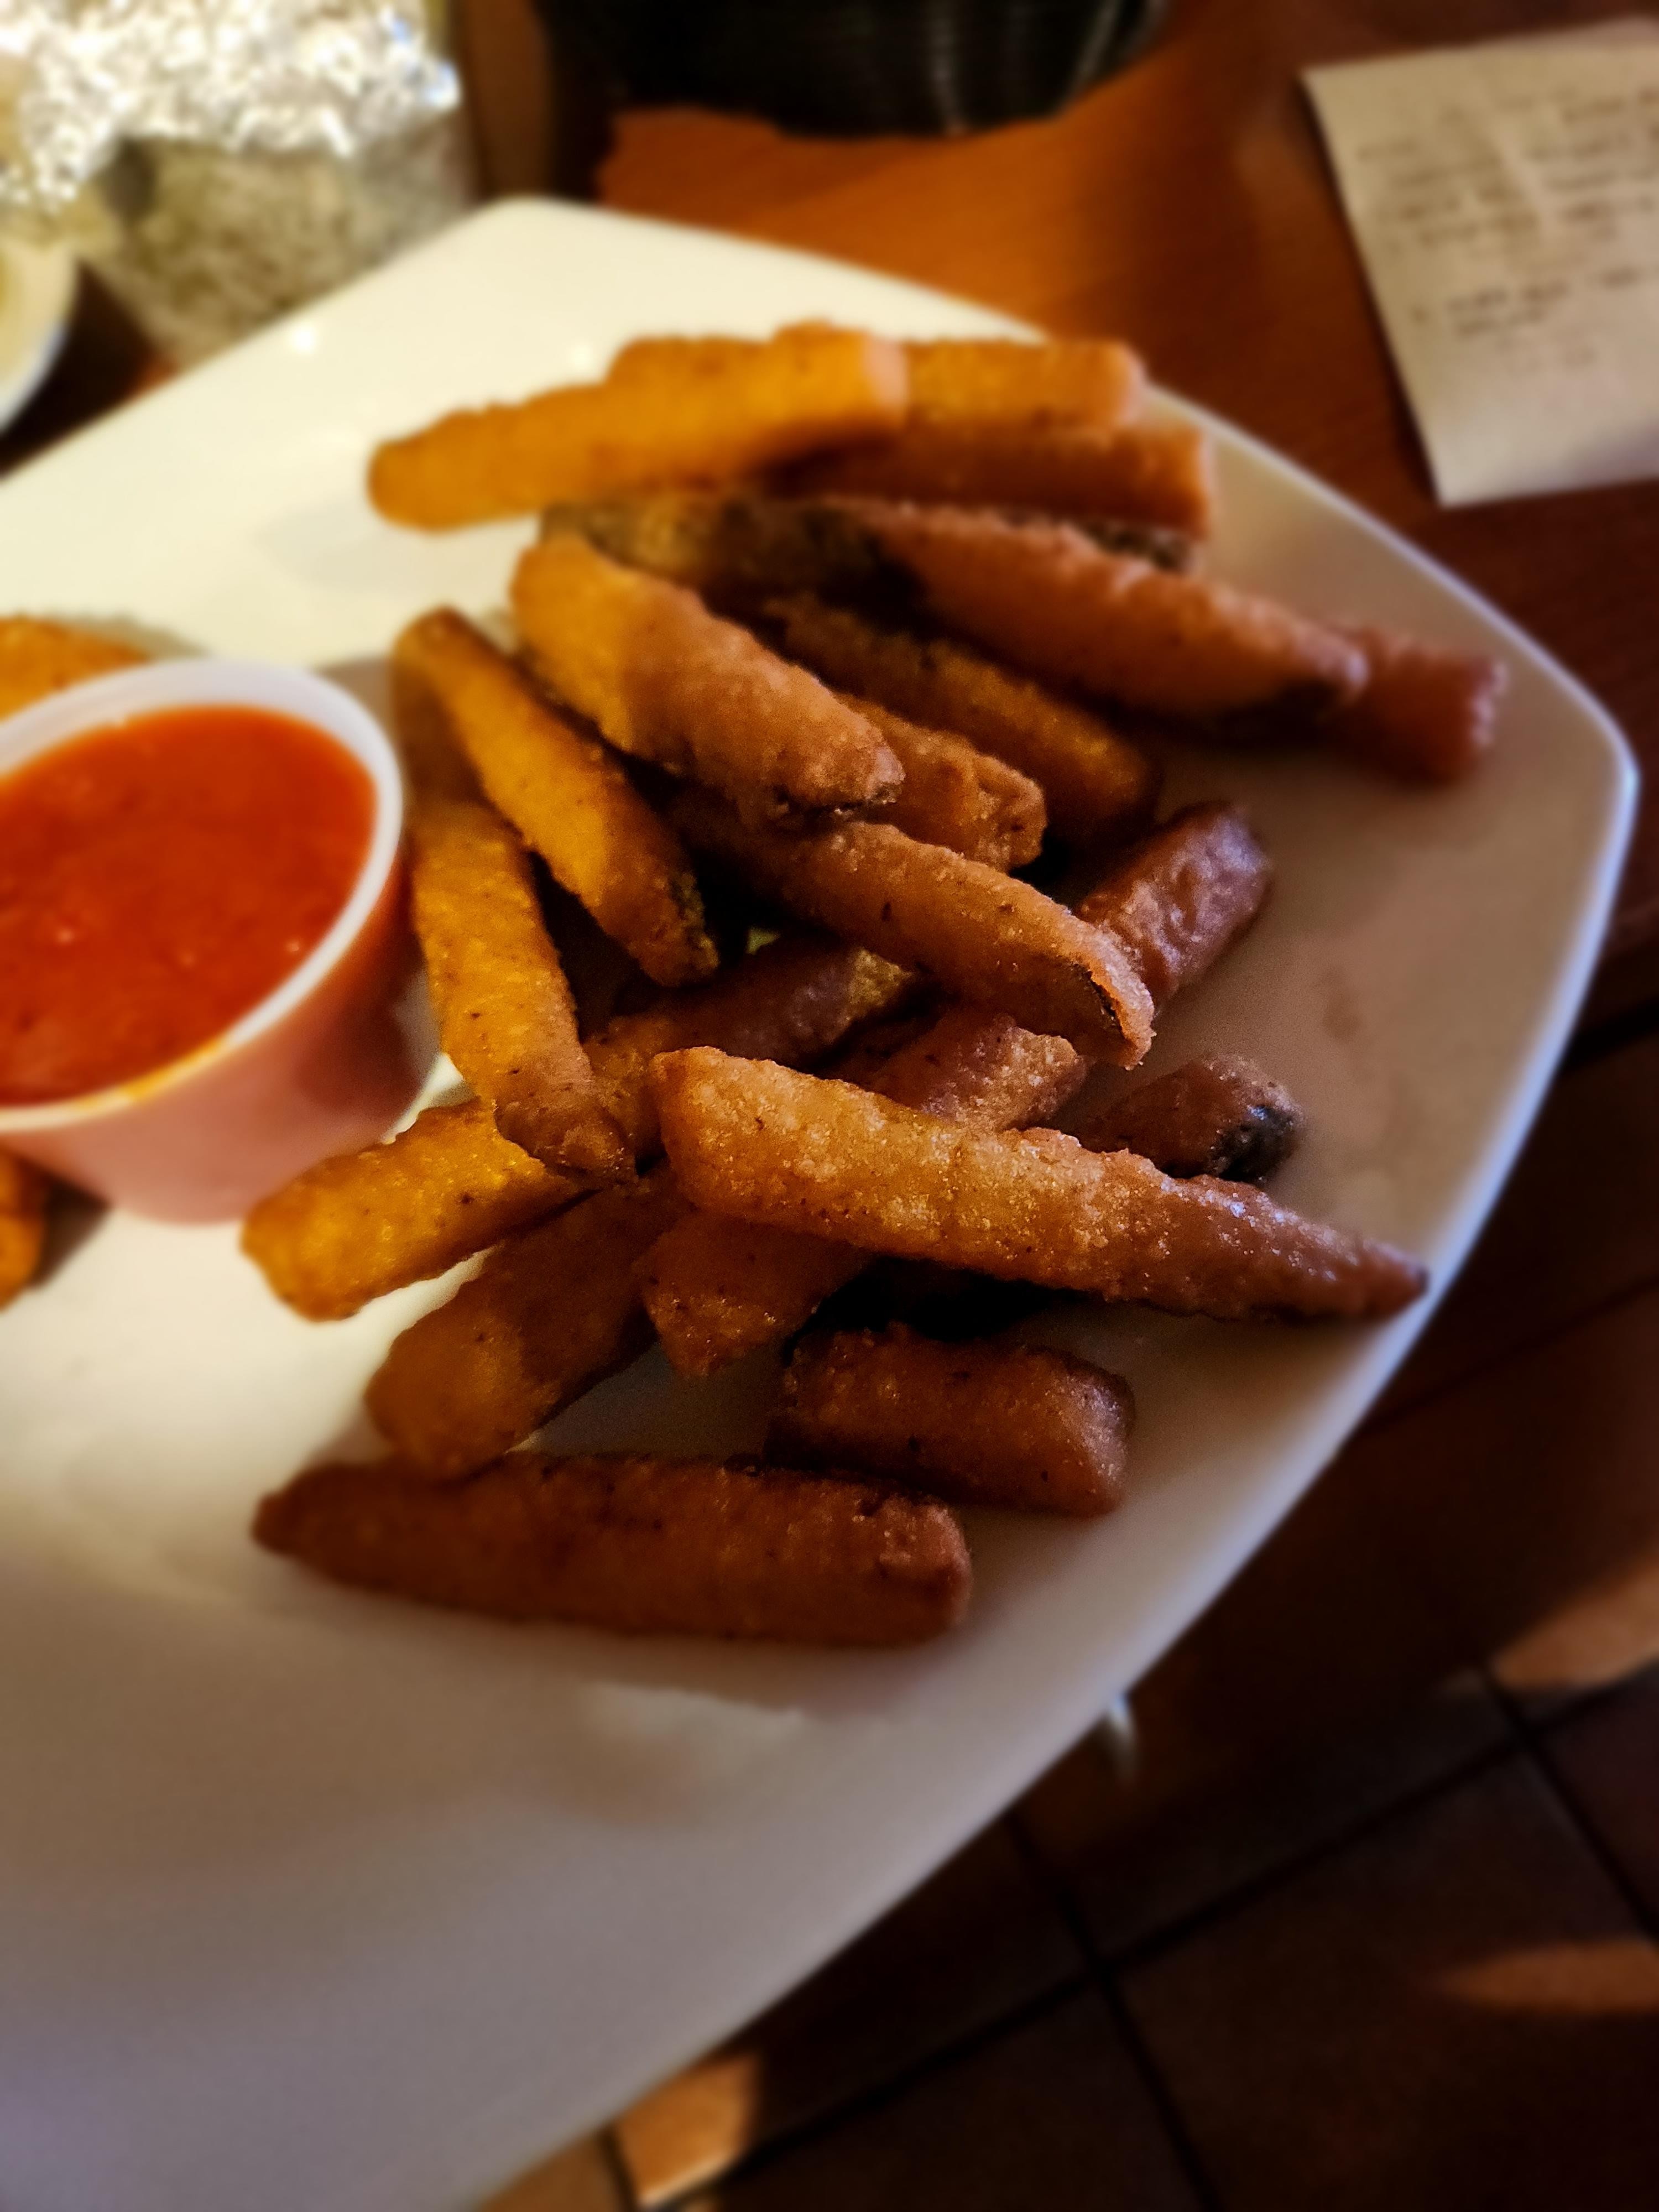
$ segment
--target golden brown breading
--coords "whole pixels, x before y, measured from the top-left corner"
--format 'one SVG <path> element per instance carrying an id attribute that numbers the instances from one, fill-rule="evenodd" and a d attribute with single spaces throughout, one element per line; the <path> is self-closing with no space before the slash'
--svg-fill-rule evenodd
<path id="1" fill-rule="evenodd" d="M 856 1468 L 959 1504 L 1085 1516 L 1107 1513 L 1120 1502 L 1133 1404 L 1125 1380 L 1066 1352 L 1012 1342 L 944 1345 L 895 1323 L 883 1331 L 811 1335 L 798 1346 L 784 1374 L 781 1402 L 767 1431 L 766 1455 L 784 1463 L 809 1468 Z"/>
<path id="2" fill-rule="evenodd" d="M 40 1263 L 46 1240 L 49 1187 L 48 1180 L 36 1167 L 10 1153 L 0 1150 L 0 1308 L 9 1304 L 33 1280 Z"/>
<path id="3" fill-rule="evenodd" d="M 65 623 L 33 617 L 0 617 L 0 718 L 16 713 L 47 696 L 94 678 L 143 664 L 149 656 L 138 650 Z"/>
<path id="4" fill-rule="evenodd" d="M 710 854 L 792 910 L 902 963 L 921 969 L 963 998 L 1013 1014 L 1029 1027 L 1061 1036 L 1114 1065 L 1133 1066 L 1151 1042 L 1151 1000 L 1129 956 L 1109 933 L 1083 921 L 1024 882 L 879 823 L 856 821 L 797 836 L 744 824 L 713 795 L 688 787 L 673 801 L 672 818 L 693 848 Z"/>
<path id="5" fill-rule="evenodd" d="M 512 603 L 526 652 L 538 674 L 595 723 L 612 744 L 724 793 L 750 819 L 778 820 L 879 802 L 897 793 L 903 770 L 877 729 L 805 672 L 771 653 L 750 633 L 712 614 L 690 591 L 614 562 L 569 533 L 546 538 L 525 552 L 514 573 Z"/>
<path id="6" fill-rule="evenodd" d="M 487 1106 L 479 1102 L 428 1109 L 393 1140 L 319 1163 L 253 1207 L 244 1225 L 242 1244 L 279 1297 L 313 1320 L 342 1318 L 386 1291 L 438 1275 L 510 1232 L 574 1201 L 586 1187 L 568 1176 L 551 1172 L 501 1134 Z M 611 1024 L 588 1047 L 603 1102 L 641 1158 L 658 1148 L 658 1121 L 647 1074 L 653 1054 L 699 1042 L 778 1060 L 811 1060 L 829 1051 L 858 1023 L 890 1011 L 913 986 L 902 972 L 863 951 L 812 937 L 777 940 L 711 981 Z"/>
<path id="7" fill-rule="evenodd" d="M 1133 556 L 1105 551 L 1070 525 L 1017 524 L 988 511 L 926 507 L 860 499 L 838 502 L 916 578 L 933 611 L 945 625 L 1042 678 L 1171 718 L 1207 724 L 1270 708 L 1310 716 L 1343 704 L 1360 690 L 1368 666 L 1362 651 L 1337 631 L 1273 601 L 1203 577 L 1176 574 Z"/>
<path id="8" fill-rule="evenodd" d="M 1091 712 L 950 639 L 921 637 L 877 625 L 853 610 L 832 606 L 809 593 L 769 602 L 765 612 L 781 625 L 784 649 L 831 681 L 931 726 L 956 731 L 1031 778 L 1044 795 L 1049 827 L 1064 841 L 1081 847 L 1132 833 L 1151 816 L 1159 775 L 1155 763 Z"/>
<path id="9" fill-rule="evenodd" d="M 846 1085 L 703 1049 L 665 1055 L 653 1068 L 665 1149 L 684 1194 L 692 1204 L 878 1250 L 1093 1295 L 1226 1319 L 1281 1314 L 1371 1317 L 1393 1313 L 1421 1293 L 1426 1279 L 1417 1264 L 1389 1248 L 1297 1217 L 1249 1188 L 1202 1178 L 1178 1182 L 1128 1152 L 1100 1156 L 1052 1129 L 991 1134 L 966 1129 Z"/>
<path id="10" fill-rule="evenodd" d="M 1128 950 L 1157 1006 L 1161 1007 L 1176 991 L 1195 981 L 1247 930 L 1261 910 L 1272 885 L 1273 866 L 1238 808 L 1208 801 L 1181 810 L 1133 848 L 1097 886 L 1078 902 L 1076 912 L 1089 924 L 1108 929 Z"/>
<path id="11" fill-rule="evenodd" d="M 482 789 L 598 923 L 658 983 L 677 987 L 712 975 L 717 963 L 690 860 L 672 830 L 635 790 L 613 756 L 541 698 L 524 672 L 461 616 L 444 608 L 422 617 L 403 630 L 392 651 L 392 679 L 398 726 L 419 791 L 438 780 L 455 796 L 458 756 L 464 756 Z"/>
<path id="12" fill-rule="evenodd" d="M 392 1463 L 313 1468 L 260 1503 L 253 1524 L 256 1541 L 342 1583 L 513 1620 L 560 1620 L 640 1634 L 695 1634 L 829 1644 L 898 1644 L 923 1640 L 956 1624 L 968 1604 L 972 1575 L 963 1534 L 945 1506 L 873 1486 L 752 1464 L 631 1457 L 554 1459 L 518 1451 L 462 1483 L 438 1486 L 415 1480 Z"/>
<path id="13" fill-rule="evenodd" d="M 901 763 L 904 781 L 895 799 L 884 805 L 878 818 L 920 842 L 940 844 L 993 868 L 1006 871 L 1036 859 L 1047 820 L 1042 793 L 1032 780 L 957 734 L 925 726 L 855 695 L 837 694 L 878 730 Z"/>
<path id="14" fill-rule="evenodd" d="M 1246 1059 L 1214 1054 L 1189 1061 L 1161 1077 L 1137 1085 L 1073 1124 L 1073 1133 L 1092 1151 L 1129 1150 L 1146 1158 L 1167 1175 L 1184 1178 L 1200 1176 L 1261 1183 L 1282 1165 L 1294 1150 L 1305 1127 L 1304 1114 L 1287 1090 Z"/>
<path id="15" fill-rule="evenodd" d="M 705 1376 L 764 1344 L 776 1342 L 803 1327 L 819 1305 L 867 1266 L 869 1254 L 792 1230 L 756 1226 L 724 1214 L 696 1210 L 672 1226 L 653 1247 L 639 1270 L 646 1304 L 671 1363 L 682 1373 Z M 1064 1040 L 1025 1031 L 1006 1016 L 956 1006 L 865 1079 L 870 1088 L 901 1104 L 972 1127 L 994 1130 L 1048 1121 L 1073 1096 L 1087 1073 L 1087 1063 Z"/>
<path id="16" fill-rule="evenodd" d="M 784 495 L 856 495 L 920 502 L 1027 510 L 1061 518 L 1104 517 L 1140 521 L 1204 537 L 1213 528 L 1216 494 L 1213 453 L 1208 434 L 1197 424 L 1175 421 L 1139 422 L 1106 431 L 1087 424 L 912 421 L 891 439 L 844 448 L 791 466 L 775 480 Z"/>
<path id="17" fill-rule="evenodd" d="M 955 338 L 905 343 L 909 376 L 909 420 L 929 422 L 1087 422 L 1108 428 L 1127 422 L 1140 408 L 1146 388 L 1145 364 L 1133 349 L 1117 340 L 1084 338 L 1037 341 Z"/>
<path id="18" fill-rule="evenodd" d="M 1451 782 L 1472 772 L 1487 756 L 1494 741 L 1497 714 L 1507 686 L 1508 670 L 1486 656 L 1455 653 L 1386 629 L 1347 626 L 1344 634 L 1364 653 L 1368 673 L 1363 690 L 1334 720 L 1328 732 L 1334 743 L 1370 764 L 1411 781 Z"/>
<path id="19" fill-rule="evenodd" d="M 544 926 L 527 858 L 514 830 L 490 808 L 473 801 L 427 799 L 412 807 L 410 818 L 411 912 L 422 951 L 443 1047 L 470 1086 L 489 1104 L 501 1133 L 550 1167 L 606 1181 L 633 1173 L 633 1154 L 599 1096 L 594 1073 L 578 1037 L 574 1006 L 557 952 Z"/>
<path id="20" fill-rule="evenodd" d="M 909 375 L 900 348 L 866 333 L 803 324 L 765 341 L 668 339 L 626 348 L 605 383 L 558 387 L 520 402 L 452 413 L 421 430 L 379 446 L 370 463 L 368 489 L 374 505 L 391 520 L 427 529 L 441 529 L 534 511 L 548 503 L 641 486 L 713 481 L 747 474 L 838 442 L 896 429 L 906 411 Z"/>
<path id="21" fill-rule="evenodd" d="M 652 1334 L 633 1275 L 636 1262 L 684 1210 L 667 1170 L 660 1166 L 642 1182 L 599 1194 L 502 1241 L 448 1302 L 420 1319 L 396 1340 L 364 1395 L 369 1413 L 397 1452 L 434 1480 L 460 1476 L 502 1455 L 589 1389 L 646 1350 Z"/>

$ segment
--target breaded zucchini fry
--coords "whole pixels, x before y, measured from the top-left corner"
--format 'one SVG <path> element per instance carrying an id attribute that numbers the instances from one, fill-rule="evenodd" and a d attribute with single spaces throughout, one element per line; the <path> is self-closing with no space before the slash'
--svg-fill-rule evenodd
<path id="1" fill-rule="evenodd" d="M 643 486 L 714 481 L 753 472 L 830 445 L 893 431 L 905 417 L 908 379 L 903 354 L 894 343 L 857 331 L 809 324 L 781 331 L 770 341 L 648 341 L 627 349 L 604 384 L 559 387 L 517 404 L 459 411 L 377 448 L 368 470 L 368 496 L 388 520 L 429 530 L 532 513 L 548 503 Z"/>
<path id="2" fill-rule="evenodd" d="M 46 1239 L 49 1183 L 40 1170 L 14 1155 L 0 1150 L 0 1308 L 10 1303 L 33 1279 L 40 1262 Z"/>
<path id="3" fill-rule="evenodd" d="M 392 1140 L 320 1162 L 255 1205 L 244 1222 L 240 1245 L 276 1295 L 309 1319 L 343 1319 L 386 1291 L 438 1275 L 519 1227 L 574 1200 L 586 1187 L 574 1178 L 550 1170 L 501 1135 L 485 1102 L 428 1108 Z"/>
<path id="4" fill-rule="evenodd" d="M 623 750 L 697 780 L 729 797 L 750 819 L 775 820 L 876 803 L 896 795 L 904 771 L 878 731 L 805 672 L 773 654 L 747 631 L 710 613 L 694 593 L 611 561 L 573 533 L 544 538 L 523 556 L 514 575 L 513 605 L 525 649 L 535 670 Z"/>
<path id="5" fill-rule="evenodd" d="M 745 825 L 711 795 L 688 787 L 673 802 L 673 819 L 694 848 L 708 852 L 794 912 L 904 964 L 921 969 L 960 996 L 1014 1015 L 1029 1027 L 1063 1036 L 1097 1057 L 1127 1066 L 1142 1058 L 1151 1038 L 1151 1001 L 1129 956 L 1109 933 L 1086 923 L 1020 880 L 882 824 L 858 821 L 798 836 Z"/>
<path id="6" fill-rule="evenodd" d="M 1151 816 L 1159 776 L 1153 761 L 1090 712 L 949 639 L 921 637 L 877 625 L 853 610 L 835 607 L 806 593 L 769 603 L 765 612 L 781 624 L 784 649 L 830 681 L 931 726 L 956 731 L 1031 778 L 1044 794 L 1049 826 L 1064 841 L 1081 847 L 1132 832 Z"/>
<path id="7" fill-rule="evenodd" d="M 896 1323 L 884 1331 L 811 1335 L 797 1347 L 783 1376 L 782 1401 L 768 1429 L 767 1456 L 802 1468 L 855 1468 L 959 1504 L 1083 1516 L 1105 1514 L 1120 1502 L 1134 1403 L 1125 1380 L 1066 1352 L 1010 1342 L 941 1345 Z"/>
<path id="8" fill-rule="evenodd" d="M 446 609 L 425 615 L 401 633 L 392 653 L 394 700 L 406 752 L 414 753 L 416 785 L 432 773 L 433 726 L 465 756 L 483 791 L 606 933 L 623 946 L 654 982 L 675 987 L 710 975 L 718 963 L 690 862 L 678 840 L 600 743 L 578 730 L 539 696 L 521 671 L 459 614 Z"/>
<path id="9" fill-rule="evenodd" d="M 1127 1149 L 1148 1159 L 1164 1173 L 1181 1179 L 1200 1176 L 1260 1184 L 1290 1158 L 1304 1131 L 1304 1115 L 1289 1091 L 1248 1060 L 1214 1054 L 1195 1059 L 1159 1078 L 1137 1085 L 1074 1124 L 1073 1132 L 1087 1148 L 1100 1152 Z"/>
<path id="10" fill-rule="evenodd" d="M 1161 715 L 1208 725 L 1269 708 L 1311 717 L 1344 704 L 1358 692 L 1368 672 L 1364 653 L 1340 633 L 1275 602 L 1203 577 L 1175 574 L 1132 556 L 1106 552 L 1069 525 L 1018 525 L 992 513 L 858 500 L 843 502 L 888 552 L 915 575 L 931 610 L 945 624 L 1036 675 Z"/>
<path id="11" fill-rule="evenodd" d="M 803 1327 L 820 1304 L 861 1273 L 869 1261 L 868 1253 L 787 1229 L 757 1226 L 724 1214 L 696 1210 L 684 1214 L 653 1247 L 639 1269 L 645 1303 L 670 1361 L 681 1373 L 705 1376 L 764 1344 L 777 1342 Z M 956 1006 L 868 1077 L 868 1088 L 899 1103 L 968 1127 L 992 1131 L 1048 1121 L 1073 1097 L 1086 1076 L 1088 1064 L 1064 1040 L 1026 1031 L 1006 1016 Z"/>
<path id="12" fill-rule="evenodd" d="M 1507 684 L 1507 669 L 1490 658 L 1433 647 L 1394 631 L 1348 626 L 1344 633 L 1365 655 L 1368 676 L 1358 696 L 1335 716 L 1328 734 L 1341 749 L 1385 771 L 1413 781 L 1450 782 L 1472 772 L 1491 751 L 1498 714 Z"/>
<path id="13" fill-rule="evenodd" d="M 874 724 L 901 763 L 904 779 L 896 798 L 883 809 L 880 819 L 920 842 L 940 844 L 992 868 L 1006 871 L 1034 860 L 1041 848 L 1047 813 L 1042 792 L 1034 781 L 954 732 L 926 727 L 868 700 L 842 693 L 844 702 Z"/>
<path id="14" fill-rule="evenodd" d="M 1108 929 L 1127 948 L 1158 1007 L 1200 977 L 1254 923 L 1272 887 L 1273 867 L 1240 809 L 1220 802 L 1200 802 L 1173 815 L 1128 853 L 1101 884 L 1078 902 L 1076 910 L 1089 924 Z"/>
<path id="15" fill-rule="evenodd" d="M 642 1182 L 599 1194 L 502 1241 L 447 1303 L 420 1319 L 396 1340 L 364 1395 L 368 1412 L 397 1453 L 434 1480 L 462 1475 L 502 1455 L 586 1390 L 646 1350 L 652 1334 L 634 1278 L 635 1265 L 684 1210 L 667 1170 L 660 1166 Z"/>
<path id="16" fill-rule="evenodd" d="M 1299 1218 L 1249 1188 L 1204 1179 L 1177 1182 L 1128 1152 L 1101 1156 L 1051 1129 L 998 1133 L 975 1132 L 840 1084 L 702 1049 L 664 1056 L 653 1067 L 665 1150 L 690 1202 L 881 1251 L 1093 1295 L 1226 1319 L 1284 1314 L 1372 1317 L 1393 1313 L 1420 1294 L 1426 1279 L 1418 1265 L 1389 1248 Z"/>
<path id="17" fill-rule="evenodd" d="M 145 663 L 147 656 L 138 650 L 65 623 L 33 617 L 0 617 L 0 718 L 16 713 L 44 698 L 85 680 Z"/>
<path id="18" fill-rule="evenodd" d="M 1109 339 L 1054 339 L 1044 341 L 959 339 L 906 342 L 911 422 L 988 423 L 1086 422 L 1108 429 L 1126 422 L 1138 412 L 1144 398 L 1146 375 L 1141 358 L 1126 344 Z"/>
<path id="19" fill-rule="evenodd" d="M 947 1507 L 874 1486 L 751 1464 L 630 1457 L 554 1459 L 518 1451 L 464 1482 L 434 1486 L 387 1462 L 313 1468 L 259 1504 L 252 1531 L 258 1542 L 340 1583 L 441 1606 L 514 1620 L 560 1620 L 641 1634 L 684 1633 L 827 1644 L 894 1644 L 921 1641 L 956 1624 L 967 1607 L 972 1575 L 963 1536 Z"/>
<path id="20" fill-rule="evenodd" d="M 891 439 L 815 457 L 779 474 L 776 488 L 787 495 L 859 495 L 923 503 L 1031 510 L 1054 517 L 1104 517 L 1160 526 L 1202 538 L 1213 528 L 1216 498 L 1214 459 L 1208 434 L 1196 424 L 1174 421 L 1137 422 L 1113 430 L 1078 424 L 1014 424 L 914 421 Z"/>
<path id="21" fill-rule="evenodd" d="M 411 907 L 444 1047 L 466 1083 L 489 1104 L 501 1133 L 551 1168 L 608 1181 L 632 1173 L 633 1153 L 600 1098 L 592 1069 L 578 1038 L 574 1007 L 558 954 L 544 927 L 526 855 L 514 830 L 490 808 L 477 802 L 448 799 L 419 802 L 410 816 Z"/>
<path id="22" fill-rule="evenodd" d="M 279 1297 L 313 1320 L 342 1318 L 386 1291 L 436 1276 L 508 1233 L 574 1201 L 586 1186 L 549 1170 L 501 1134 L 487 1106 L 477 1101 L 427 1110 L 393 1140 L 320 1163 L 253 1207 L 243 1227 L 242 1245 Z M 659 1133 L 647 1070 L 655 1054 L 699 1042 L 781 1061 L 820 1058 L 860 1023 L 892 1010 L 911 988 L 911 978 L 870 953 L 817 938 L 779 939 L 713 980 L 613 1023 L 590 1043 L 589 1055 L 605 1104 L 640 1158 L 657 1151 Z"/>

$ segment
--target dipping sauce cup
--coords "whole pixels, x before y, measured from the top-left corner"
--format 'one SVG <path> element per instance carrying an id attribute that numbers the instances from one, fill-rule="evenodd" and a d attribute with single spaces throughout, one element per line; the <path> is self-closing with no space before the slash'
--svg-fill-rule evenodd
<path id="1" fill-rule="evenodd" d="M 410 971 L 399 854 L 403 802 L 398 761 L 381 726 L 349 692 L 308 672 L 208 658 L 153 664 L 83 684 L 0 721 L 0 779 L 60 746 L 147 718 L 189 708 L 248 708 L 308 726 L 356 761 L 374 787 L 368 848 L 344 903 L 323 936 L 277 985 L 216 1036 L 167 1064 L 82 1097 L 0 1108 L 0 1146 L 134 1212 L 176 1222 L 232 1218 L 304 1167 L 333 1152 L 360 1147 L 384 1133 L 411 1101 L 422 1074 L 394 1013 L 393 998 Z"/>

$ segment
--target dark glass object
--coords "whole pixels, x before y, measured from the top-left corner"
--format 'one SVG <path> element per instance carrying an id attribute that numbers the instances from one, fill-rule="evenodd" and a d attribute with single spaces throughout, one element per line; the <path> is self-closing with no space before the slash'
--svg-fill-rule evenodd
<path id="1" fill-rule="evenodd" d="M 627 101 L 647 105 L 686 103 L 766 118 L 787 129 L 819 135 L 945 134 L 1055 112 L 1139 52 L 1162 12 L 1163 0 L 540 0 L 557 33 L 579 39 L 601 58 Z"/>

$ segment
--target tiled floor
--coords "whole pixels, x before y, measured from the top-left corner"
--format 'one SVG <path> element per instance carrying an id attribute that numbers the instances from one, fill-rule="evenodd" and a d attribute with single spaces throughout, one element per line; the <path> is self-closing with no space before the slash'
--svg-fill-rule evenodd
<path id="1" fill-rule="evenodd" d="M 1094 1739 L 1079 1745 L 998 1823 L 842 1957 L 725 2047 L 500 2197 L 488 2212 L 788 2212 L 1015 2211 L 1058 2206 L 1169 2212 L 1643 2212 L 1659 2203 L 1659 1039 L 1624 1029 L 1565 1077 L 1483 1247 L 1386 1404 L 1268 1547 L 1135 1692 L 1140 1764 L 1127 1780 Z"/>

